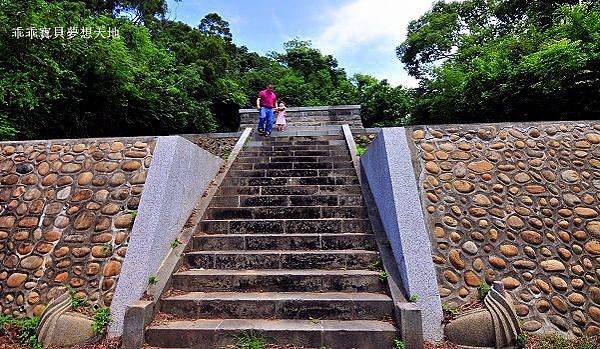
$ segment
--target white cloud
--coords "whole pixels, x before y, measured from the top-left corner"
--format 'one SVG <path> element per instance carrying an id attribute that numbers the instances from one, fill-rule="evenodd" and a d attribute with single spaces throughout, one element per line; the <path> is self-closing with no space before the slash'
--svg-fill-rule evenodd
<path id="1" fill-rule="evenodd" d="M 380 78 L 387 78 L 392 82 L 415 86 L 415 81 L 406 74 L 392 64 L 402 67 L 395 55 L 395 47 L 404 40 L 409 22 L 419 17 L 432 7 L 433 0 L 415 0 L 411 1 L 399 0 L 354 0 L 341 7 L 332 9 L 322 17 L 324 28 L 320 34 L 313 39 L 316 46 L 326 53 L 333 54 L 343 62 L 349 60 L 360 62 L 364 68 L 363 72 L 368 73 L 366 64 L 373 65 L 373 74 Z M 386 76 L 379 76 L 387 70 L 391 75 Z M 380 57 L 377 61 L 373 61 L 374 54 Z"/>

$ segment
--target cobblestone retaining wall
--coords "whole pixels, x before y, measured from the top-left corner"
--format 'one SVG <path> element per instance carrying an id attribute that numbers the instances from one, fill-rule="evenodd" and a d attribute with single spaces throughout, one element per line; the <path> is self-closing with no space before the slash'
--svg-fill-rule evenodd
<path id="1" fill-rule="evenodd" d="M 53 298 L 58 290 L 68 285 L 81 298 L 92 304 L 109 305 L 127 248 L 128 235 L 133 223 L 150 163 L 155 142 L 154 138 L 117 139 L 38 141 L 0 144 L 0 311 L 5 314 L 16 313 L 40 314 L 48 300 Z"/>
<path id="2" fill-rule="evenodd" d="M 476 299 L 480 283 L 501 280 L 513 296 L 518 314 L 523 320 L 523 328 L 527 331 L 557 330 L 576 335 L 600 333 L 600 139 L 600 124 L 591 122 L 571 123 L 552 123 L 414 127 L 407 131 L 412 139 L 415 165 L 430 236 L 442 302 L 455 306 Z"/>

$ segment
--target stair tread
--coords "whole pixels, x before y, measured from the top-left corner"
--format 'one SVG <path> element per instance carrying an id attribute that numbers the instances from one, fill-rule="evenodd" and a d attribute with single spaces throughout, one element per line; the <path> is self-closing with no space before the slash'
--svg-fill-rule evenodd
<path id="1" fill-rule="evenodd" d="M 331 301 L 392 301 L 388 295 L 380 293 L 360 292 L 349 293 L 345 292 L 189 292 L 189 293 L 167 297 L 164 299 L 175 300 L 219 300 L 260 301 L 306 300 Z"/>
<path id="2" fill-rule="evenodd" d="M 345 194 L 335 193 L 333 194 L 274 194 L 252 195 L 245 194 L 233 195 L 215 195 L 214 198 L 235 198 L 240 197 L 244 199 L 251 198 L 259 197 L 264 198 L 275 197 L 277 198 L 284 197 L 334 197 L 345 196 L 362 197 L 362 195 L 358 193 L 350 194 Z M 327 206 L 330 207 L 361 207 L 359 206 L 352 206 L 341 205 L 337 206 Z M 282 207 L 287 207 L 286 205 Z M 302 207 L 301 205 L 297 207 Z"/>
<path id="3" fill-rule="evenodd" d="M 297 237 L 302 238 L 307 237 L 349 237 L 353 236 L 357 237 L 362 236 L 372 236 L 375 234 L 369 233 L 323 233 L 291 234 L 240 234 L 232 233 L 230 234 L 198 234 L 194 235 L 194 238 L 218 238 L 241 237 L 249 237 L 253 238 L 262 237 L 271 237 L 275 238 L 284 237 Z"/>
<path id="4" fill-rule="evenodd" d="M 331 276 L 335 275 L 348 276 L 356 275 L 369 276 L 378 276 L 380 272 L 363 269 L 350 269 L 346 270 L 336 269 L 331 270 L 325 269 L 248 269 L 244 270 L 226 269 L 189 269 L 190 270 L 173 273 L 180 276 L 209 276 L 232 275 L 239 275 L 243 276 L 250 275 L 270 275 L 274 276 L 287 275 L 318 276 Z"/>
<path id="5" fill-rule="evenodd" d="M 365 209 L 365 206 L 350 206 L 346 205 L 342 206 L 335 206 L 318 205 L 314 206 L 268 206 L 269 209 L 274 209 L 278 208 L 287 209 L 291 208 L 294 209 L 307 209 L 324 208 L 328 210 L 337 209 Z M 243 207 L 235 206 L 220 206 L 218 207 L 211 207 L 208 209 L 219 210 L 227 210 L 250 209 L 256 209 L 263 210 L 268 207 L 262 206 L 241 206 Z M 319 217 L 314 219 L 320 219 Z"/>
<path id="6" fill-rule="evenodd" d="M 167 323 L 154 325 L 150 325 L 147 329 L 171 329 L 194 330 L 221 330 L 219 331 L 246 329 L 254 329 L 260 331 L 283 331 L 287 330 L 300 331 L 343 331 L 347 332 L 356 331 L 370 331 L 395 332 L 396 328 L 390 323 L 382 321 L 372 320 L 321 320 L 317 321 L 285 319 L 270 320 L 266 319 L 199 319 L 197 320 L 183 320 L 171 321 Z"/>
<path id="7" fill-rule="evenodd" d="M 299 255 L 320 254 L 326 254 L 330 255 L 335 254 L 357 254 L 361 253 L 366 254 L 378 254 L 378 251 L 356 249 L 356 250 L 345 249 L 345 250 L 286 250 L 229 250 L 195 251 L 185 252 L 189 255 L 200 254 L 210 254 L 221 255 L 225 254 L 248 255 L 278 254 L 295 254 Z"/>
<path id="8" fill-rule="evenodd" d="M 251 222 L 255 221 L 262 222 L 266 222 L 297 221 L 309 221 L 313 222 L 326 221 L 336 221 L 340 220 L 349 221 L 355 220 L 368 221 L 368 218 L 339 217 L 328 217 L 326 218 L 283 218 L 279 219 L 275 218 L 250 218 L 228 219 L 203 219 L 202 222 L 215 222 L 238 221 Z M 219 209 L 222 207 L 214 207 Z M 263 206 L 259 208 L 264 208 Z"/>

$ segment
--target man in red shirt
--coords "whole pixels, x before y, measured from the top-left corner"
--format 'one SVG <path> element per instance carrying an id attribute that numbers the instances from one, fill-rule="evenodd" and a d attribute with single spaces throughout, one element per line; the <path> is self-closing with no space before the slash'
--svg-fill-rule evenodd
<path id="1" fill-rule="evenodd" d="M 273 90 L 274 88 L 273 84 L 269 83 L 266 89 L 261 91 L 258 95 L 256 103 L 257 108 L 260 112 L 258 128 L 258 132 L 267 136 L 269 136 L 273 127 L 274 117 L 274 109 L 277 104 L 277 97 Z"/>

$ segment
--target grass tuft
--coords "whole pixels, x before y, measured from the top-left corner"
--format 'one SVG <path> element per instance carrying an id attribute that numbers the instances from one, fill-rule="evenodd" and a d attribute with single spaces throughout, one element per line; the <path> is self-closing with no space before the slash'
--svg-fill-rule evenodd
<path id="1" fill-rule="evenodd" d="M 483 300 L 491 290 L 491 286 L 490 286 L 485 282 L 481 282 L 478 287 L 478 298 L 481 300 Z"/>
<path id="2" fill-rule="evenodd" d="M 378 276 L 380 281 L 382 282 L 386 282 L 389 275 L 387 272 L 383 271 L 381 272 L 380 272 Z"/>
<path id="3" fill-rule="evenodd" d="M 393 343 L 393 349 L 405 349 L 406 347 L 404 342 L 400 339 L 396 338 Z"/>
<path id="4" fill-rule="evenodd" d="M 365 151 L 366 153 L 367 148 L 359 144 L 358 143 L 356 147 L 357 153 L 357 154 L 359 157 L 364 155 Z"/>
<path id="5" fill-rule="evenodd" d="M 109 307 L 103 307 L 96 310 L 94 314 L 93 319 L 92 329 L 95 335 L 105 334 L 107 326 L 111 323 L 111 316 Z"/>
<path id="6" fill-rule="evenodd" d="M 239 333 L 235 338 L 235 347 L 238 349 L 264 349 L 268 343 L 268 340 L 259 332 L 255 330 L 245 330 Z"/>

